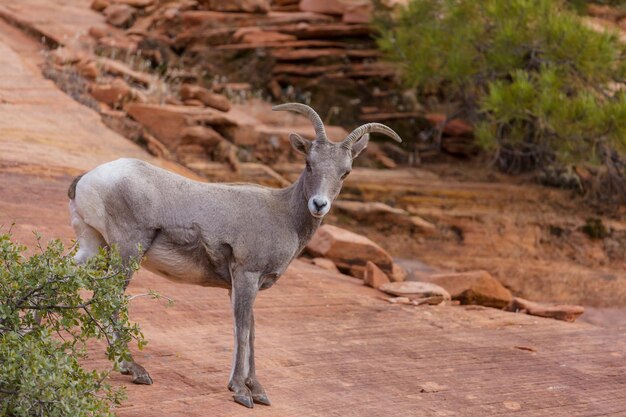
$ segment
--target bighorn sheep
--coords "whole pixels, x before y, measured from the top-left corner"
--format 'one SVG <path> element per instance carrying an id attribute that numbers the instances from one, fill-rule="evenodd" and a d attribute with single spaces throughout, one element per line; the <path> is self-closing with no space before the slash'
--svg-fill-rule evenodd
<path id="1" fill-rule="evenodd" d="M 116 245 L 123 259 L 144 257 L 143 264 L 147 269 L 176 281 L 229 289 L 233 311 L 235 339 L 233 361 L 228 387 L 234 394 L 235 401 L 249 408 L 253 407 L 253 402 L 269 405 L 270 401 L 256 377 L 254 355 L 254 328 L 253 305 L 257 292 L 271 287 L 310 240 L 340 191 L 344 179 L 350 172 L 353 160 L 367 147 L 370 132 L 384 133 L 401 143 L 400 137 L 389 127 L 376 123 L 368 123 L 357 128 L 338 144 L 328 139 L 321 119 L 313 109 L 303 104 L 291 103 L 277 106 L 272 110 L 290 110 L 309 116 L 317 136 L 312 142 L 294 134 L 290 135 L 291 145 L 306 157 L 306 168 L 295 183 L 285 189 L 273 189 L 250 184 L 236 185 L 196 182 L 135 159 L 119 159 L 99 166 L 74 180 L 69 190 L 71 219 L 79 245 L 76 262 L 83 262 L 108 245 Z M 121 364 L 123 374 L 132 374 L 134 383 L 151 384 L 152 380 L 144 368 L 131 360 Z"/>

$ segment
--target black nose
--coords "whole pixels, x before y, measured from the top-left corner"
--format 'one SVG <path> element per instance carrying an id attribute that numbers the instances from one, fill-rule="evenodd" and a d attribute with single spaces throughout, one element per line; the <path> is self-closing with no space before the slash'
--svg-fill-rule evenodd
<path id="1" fill-rule="evenodd" d="M 315 199 L 313 199 L 313 203 L 317 211 L 319 211 L 324 208 L 327 204 L 327 201 L 322 201 L 320 204 L 319 200 Z"/>

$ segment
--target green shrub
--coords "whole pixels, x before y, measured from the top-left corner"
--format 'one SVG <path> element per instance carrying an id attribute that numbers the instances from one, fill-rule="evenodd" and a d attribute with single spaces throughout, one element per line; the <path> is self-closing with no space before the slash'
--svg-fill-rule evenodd
<path id="1" fill-rule="evenodd" d="M 482 147 L 492 152 L 501 168 L 510 172 L 527 171 L 556 162 L 567 164 L 583 161 L 599 164 L 607 164 L 614 150 L 623 151 L 626 147 L 626 92 L 622 90 L 626 71 L 626 48 L 613 33 L 599 33 L 585 27 L 579 15 L 564 3 L 556 0 L 414 0 L 394 17 L 384 16 L 378 18 L 377 25 L 380 31 L 379 45 L 389 58 L 397 63 L 408 86 L 416 88 L 423 102 L 432 103 L 434 98 L 455 105 L 450 113 L 461 114 L 475 124 L 477 141 Z"/>
<path id="2" fill-rule="evenodd" d="M 11 417 L 39 416 L 54 417 L 113 416 L 112 407 L 123 399 L 124 391 L 115 389 L 105 382 L 108 371 L 92 371 L 84 369 L 79 362 L 86 357 L 86 343 L 92 339 L 106 339 L 108 343 L 107 355 L 115 363 L 129 355 L 126 343 L 134 339 L 142 346 L 145 342 L 139 328 L 128 321 L 127 309 L 129 298 L 123 291 L 128 269 L 137 269 L 137 263 L 125 267 L 116 251 L 103 251 L 83 266 L 77 266 L 72 258 L 73 252 L 66 254 L 62 243 L 58 240 L 50 242 L 46 248 L 38 246 L 37 253 L 29 257 L 25 256 L 26 248 L 12 241 L 10 234 L 0 234 L 0 415 Z M 121 335 L 117 341 L 112 338 L 113 330 Z M 119 321 L 111 320 L 119 311 Z"/>

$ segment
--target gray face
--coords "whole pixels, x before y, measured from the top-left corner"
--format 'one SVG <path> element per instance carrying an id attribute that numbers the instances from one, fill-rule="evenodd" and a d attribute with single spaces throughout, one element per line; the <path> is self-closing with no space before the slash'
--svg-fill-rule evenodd
<path id="1" fill-rule="evenodd" d="M 344 180 L 351 171 L 354 158 L 367 146 L 369 135 L 365 135 L 353 145 L 348 147 L 341 144 L 328 141 L 308 141 L 293 133 L 290 138 L 294 148 L 306 156 L 306 168 L 303 174 L 305 196 L 308 201 L 308 207 L 312 216 L 320 218 L 328 213 L 332 203 L 339 194 Z"/>
<path id="2" fill-rule="evenodd" d="M 352 168 L 352 158 L 350 150 L 336 144 L 328 142 L 314 142 L 306 159 L 305 182 L 305 192 L 308 199 L 308 208 L 313 216 L 320 218 L 327 214 L 330 209 L 332 203 L 340 192 L 344 180 Z"/>

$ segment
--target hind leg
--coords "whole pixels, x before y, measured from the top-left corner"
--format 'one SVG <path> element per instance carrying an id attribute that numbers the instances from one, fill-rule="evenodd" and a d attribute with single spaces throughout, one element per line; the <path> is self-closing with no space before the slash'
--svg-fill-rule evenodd
<path id="1" fill-rule="evenodd" d="M 129 262 L 133 258 L 138 259 L 142 258 L 145 253 L 149 248 L 156 234 L 156 231 L 146 232 L 134 232 L 125 231 L 112 225 L 109 231 L 110 245 L 116 247 L 121 257 L 125 262 Z M 128 360 L 124 360 L 119 363 L 121 373 L 125 375 L 132 375 L 132 382 L 136 384 L 151 385 L 153 381 L 146 369 L 135 361 L 130 355 Z M 124 289 L 128 286 L 132 277 L 133 271 L 129 271 Z M 119 334 L 114 331 L 114 338 L 119 340 Z M 118 320 L 116 315 L 115 320 Z"/>
<path id="2" fill-rule="evenodd" d="M 98 254 L 99 250 L 107 246 L 106 242 L 102 234 L 92 227 L 88 225 L 78 213 L 76 209 L 74 201 L 70 201 L 69 205 L 71 218 L 71 224 L 74 229 L 79 247 L 79 249 L 74 257 L 77 264 L 83 264 L 90 258 Z"/>
<path id="3" fill-rule="evenodd" d="M 87 224 L 77 211 L 75 205 L 74 201 L 70 201 L 70 212 L 72 221 L 72 225 L 76 233 L 79 249 L 74 258 L 78 264 L 83 264 L 90 258 L 98 254 L 100 248 L 104 248 L 109 246 L 102 234 L 92 227 Z M 131 355 L 129 360 L 120 361 L 119 365 L 121 373 L 127 375 L 132 375 L 132 383 L 151 385 L 153 382 L 147 371 L 133 360 Z M 114 240 L 111 243 L 116 245 L 122 258 L 127 262 L 133 257 L 142 256 L 143 254 L 137 252 L 137 244 L 142 244 L 145 248 L 147 238 L 137 240 L 136 244 L 126 243 L 134 240 L 132 239 L 121 239 L 123 233 L 113 233 Z M 129 283 L 133 273 L 129 271 L 124 289 L 125 290 Z M 114 331 L 113 337 L 114 341 L 120 338 L 119 333 Z M 119 312 L 113 320 L 118 321 Z"/>

